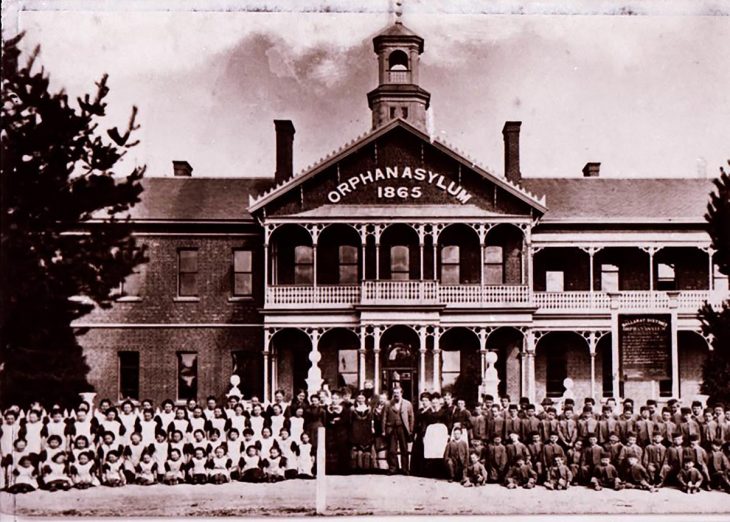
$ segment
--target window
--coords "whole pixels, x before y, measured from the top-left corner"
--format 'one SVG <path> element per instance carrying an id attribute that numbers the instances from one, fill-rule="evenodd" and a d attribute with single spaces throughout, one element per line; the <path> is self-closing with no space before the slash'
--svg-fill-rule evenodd
<path id="1" fill-rule="evenodd" d="M 390 111 L 389 109 L 390 114 L 390 118 L 393 119 L 396 117 L 396 108 L 394 107 L 390 107 Z"/>
<path id="2" fill-rule="evenodd" d="M 198 249 L 180 249 L 178 252 L 178 295 L 182 297 L 194 297 L 198 295 L 197 281 L 198 279 Z"/>
<path id="3" fill-rule="evenodd" d="M 233 250 L 233 296 L 251 296 L 253 292 L 252 269 L 252 251 L 248 250 Z"/>
<path id="4" fill-rule="evenodd" d="M 177 398 L 180 400 L 187 400 L 193 398 L 197 398 L 198 390 L 198 357 L 197 353 L 191 352 L 179 352 L 177 355 L 177 367 L 178 383 Z"/>
<path id="5" fill-rule="evenodd" d="M 358 280 L 358 251 L 357 247 L 349 245 L 341 245 L 339 248 L 339 284 L 356 284 Z"/>
<path id="6" fill-rule="evenodd" d="M 344 381 L 344 385 L 357 386 L 358 378 L 358 350 L 354 349 L 348 349 L 344 350 L 338 350 L 338 381 Z"/>
<path id="7" fill-rule="evenodd" d="M 664 263 L 658 263 L 657 268 L 657 290 L 672 290 L 676 289 L 675 270 L 673 265 Z"/>
<path id="8" fill-rule="evenodd" d="M 546 271 L 546 292 L 560 292 L 564 291 L 564 272 L 560 271 Z"/>
<path id="9" fill-rule="evenodd" d="M 139 352 L 131 351 L 118 351 L 119 377 L 119 389 L 120 399 L 139 399 L 139 373 L 140 369 L 139 358 Z"/>
<path id="10" fill-rule="evenodd" d="M 503 254 L 503 247 L 499 246 L 486 246 L 485 251 L 484 280 L 486 285 L 502 285 L 504 281 Z"/>
<path id="11" fill-rule="evenodd" d="M 407 280 L 410 278 L 409 271 L 409 249 L 407 246 L 399 245 L 391 246 L 390 252 L 391 256 L 391 279 L 396 280 Z"/>
<path id="12" fill-rule="evenodd" d="M 301 285 L 309 285 L 313 284 L 313 254 L 312 247 L 307 245 L 300 245 L 295 247 L 295 261 L 294 284 Z"/>
<path id="13" fill-rule="evenodd" d="M 246 350 L 231 351 L 233 374 L 240 376 L 241 381 L 239 387 L 244 397 L 249 398 L 255 395 L 260 396 L 261 392 L 262 364 L 262 357 L 260 351 Z"/>
<path id="14" fill-rule="evenodd" d="M 461 352 L 457 350 L 444 350 L 441 352 L 442 360 L 442 387 L 444 388 L 454 385 L 461 371 Z"/>
<path id="15" fill-rule="evenodd" d="M 557 352 L 547 353 L 546 370 L 546 395 L 549 397 L 561 397 L 565 390 L 563 382 L 568 376 L 567 367 L 567 360 L 565 352 Z"/>
<path id="16" fill-rule="evenodd" d="M 619 270 L 618 266 L 610 264 L 601 264 L 601 292 L 619 292 Z"/>
<path id="17" fill-rule="evenodd" d="M 714 265 L 713 276 L 713 288 L 719 293 L 727 294 L 730 290 L 729 289 L 728 276 L 721 273 L 719 267 L 716 265 Z"/>
<path id="18" fill-rule="evenodd" d="M 460 253 L 459 246 L 455 246 L 444 246 L 441 250 L 441 283 L 445 285 L 458 285 L 460 282 Z"/>
<path id="19" fill-rule="evenodd" d="M 408 107 L 405 106 L 401 108 L 401 114 L 403 119 L 407 119 L 408 117 Z"/>

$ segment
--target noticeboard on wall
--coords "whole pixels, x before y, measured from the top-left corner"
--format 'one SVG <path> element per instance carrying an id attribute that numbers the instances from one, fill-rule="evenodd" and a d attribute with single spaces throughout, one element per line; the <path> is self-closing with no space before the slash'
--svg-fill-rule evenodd
<path id="1" fill-rule="evenodd" d="M 671 378 L 671 314 L 620 314 L 619 319 L 619 338 L 621 370 L 624 380 L 663 380 Z"/>

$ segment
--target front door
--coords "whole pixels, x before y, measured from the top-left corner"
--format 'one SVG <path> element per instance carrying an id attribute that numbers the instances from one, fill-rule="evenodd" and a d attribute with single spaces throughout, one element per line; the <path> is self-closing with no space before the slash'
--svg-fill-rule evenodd
<path id="1" fill-rule="evenodd" d="M 409 344 L 403 343 L 395 343 L 388 348 L 387 356 L 382 373 L 383 382 L 389 395 L 395 387 L 400 387 L 403 391 L 403 397 L 408 400 L 415 403 L 417 399 L 418 388 L 417 369 L 413 348 Z"/>

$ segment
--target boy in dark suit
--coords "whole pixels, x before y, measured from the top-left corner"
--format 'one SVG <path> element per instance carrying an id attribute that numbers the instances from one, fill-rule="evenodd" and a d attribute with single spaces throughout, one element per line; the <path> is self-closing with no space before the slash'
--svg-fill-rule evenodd
<path id="1" fill-rule="evenodd" d="M 466 487 L 481 486 L 486 483 L 488 476 L 486 469 L 480 461 L 477 453 L 472 452 L 469 456 L 469 463 L 464 471 L 462 485 Z"/>
<path id="2" fill-rule="evenodd" d="M 711 482 L 711 487 L 715 487 L 730 492 L 730 462 L 722 450 L 722 444 L 720 440 L 714 439 L 711 445 L 712 448 L 708 455 L 708 465 Z"/>
<path id="3" fill-rule="evenodd" d="M 641 489 L 653 492 L 659 491 L 654 486 L 650 484 L 650 477 L 645 467 L 641 465 L 635 455 L 630 455 L 625 465 L 626 470 L 624 475 L 625 481 L 625 486 L 630 489 Z"/>
<path id="4" fill-rule="evenodd" d="M 606 487 L 617 490 L 623 489 L 623 484 L 619 477 L 618 472 L 614 466 L 610 462 L 610 455 L 605 451 L 601 456 L 600 462 L 593 470 L 590 482 L 592 487 L 597 491 L 599 491 Z"/>
<path id="5" fill-rule="evenodd" d="M 508 466 L 508 459 L 506 447 L 501 442 L 501 436 L 497 434 L 493 438 L 491 443 L 485 448 L 486 452 L 484 460 L 487 468 L 489 482 L 496 482 L 500 483 L 504 480 Z"/>
<path id="6" fill-rule="evenodd" d="M 547 479 L 544 484 L 547 489 L 552 490 L 564 490 L 569 488 L 573 481 L 573 475 L 569 467 L 564 464 L 564 458 L 557 454 L 555 457 L 554 463 L 548 470 Z"/>
<path id="7" fill-rule="evenodd" d="M 511 466 L 507 474 L 505 486 L 510 489 L 514 489 L 518 487 L 522 487 L 526 489 L 533 489 L 536 483 L 537 476 L 528 461 L 521 455 L 517 455 L 515 462 Z"/>
<path id="8" fill-rule="evenodd" d="M 684 465 L 677 478 L 681 489 L 685 492 L 691 494 L 699 492 L 703 480 L 702 475 L 694 466 L 694 461 L 690 459 L 684 460 Z"/>
<path id="9" fill-rule="evenodd" d="M 444 456 L 444 462 L 447 470 L 449 482 L 456 480 L 462 480 L 464 474 L 464 470 L 468 464 L 469 449 L 465 440 L 461 439 L 462 431 L 461 427 L 454 427 L 452 434 L 452 439 L 446 445 Z"/>
<path id="10" fill-rule="evenodd" d="M 659 430 L 655 430 L 653 436 L 654 442 L 645 448 L 643 454 L 642 463 L 646 469 L 650 477 L 649 482 L 652 484 L 658 484 L 660 481 L 659 473 L 664 463 L 665 455 L 667 450 L 663 443 L 663 435 Z"/>

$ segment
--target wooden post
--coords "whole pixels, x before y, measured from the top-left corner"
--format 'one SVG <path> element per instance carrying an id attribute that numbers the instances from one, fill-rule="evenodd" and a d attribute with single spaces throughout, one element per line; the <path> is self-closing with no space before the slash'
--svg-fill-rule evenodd
<path id="1" fill-rule="evenodd" d="M 317 468 L 316 481 L 316 514 L 320 515 L 325 513 L 326 509 L 326 464 L 325 441 L 326 432 L 325 427 L 318 427 L 318 442 L 316 454 L 316 464 Z"/>

